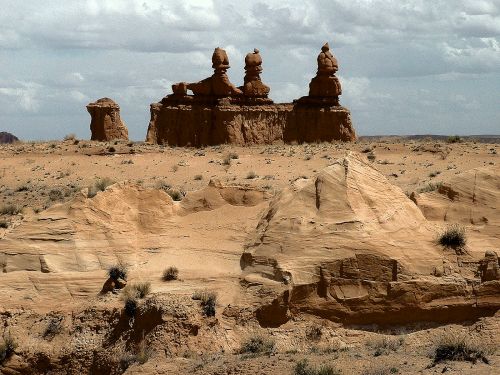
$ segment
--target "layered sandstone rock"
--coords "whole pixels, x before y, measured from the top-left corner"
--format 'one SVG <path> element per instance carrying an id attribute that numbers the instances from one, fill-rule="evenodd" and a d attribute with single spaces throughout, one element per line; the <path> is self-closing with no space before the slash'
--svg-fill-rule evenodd
<path id="1" fill-rule="evenodd" d="M 242 91 L 234 86 L 229 80 L 226 71 L 230 68 L 228 56 L 225 50 L 217 47 L 212 56 L 212 67 L 214 70 L 214 75 L 196 83 L 189 83 L 181 82 L 173 85 L 172 87 L 174 94 L 182 96 L 187 94 L 187 90 L 191 90 L 195 96 L 216 97 L 225 97 L 235 95 L 241 95 Z"/>
<path id="2" fill-rule="evenodd" d="M 397 187 L 390 184 L 385 177 L 354 153 L 326 168 L 316 178 L 298 180 L 276 198 L 262 218 L 241 259 L 242 268 L 247 273 L 246 280 L 255 283 L 258 279 L 264 285 L 273 285 L 275 297 L 263 299 L 262 306 L 256 313 L 262 325 L 273 326 L 286 322 L 290 316 L 302 312 L 345 322 L 362 323 L 392 323 L 425 320 L 440 321 L 462 320 L 493 313 L 500 308 L 500 281 L 482 282 L 477 276 L 480 260 L 474 257 L 477 251 L 470 248 L 470 254 L 460 255 L 444 252 L 435 242 L 437 228 L 428 222 L 416 205 Z M 496 274 L 493 256 L 489 257 L 482 265 L 490 280 Z"/>
<path id="3" fill-rule="evenodd" d="M 262 71 L 262 59 L 258 49 L 254 49 L 254 52 L 246 55 L 245 60 L 245 70 L 244 85 L 242 88 L 243 94 L 247 97 L 267 97 L 269 93 L 270 88 L 264 84 L 261 80 L 260 75 Z"/>
<path id="4" fill-rule="evenodd" d="M 196 103 L 186 104 L 155 103 L 151 105 L 151 117 L 146 138 L 147 142 L 180 146 L 192 146 L 197 147 L 229 143 L 239 145 L 271 144 L 277 142 L 293 143 L 333 141 L 337 140 L 350 141 L 355 137 L 349 111 L 342 107 L 328 107 L 320 110 L 304 106 L 298 107 L 288 103 L 283 104 L 259 105 L 232 104 L 228 101 L 219 101 L 218 105 L 208 105 Z"/>
<path id="5" fill-rule="evenodd" d="M 103 141 L 118 140 L 116 139 L 128 140 L 128 130 L 125 124 L 121 119 L 120 114 L 120 109 L 119 105 L 109 98 L 101 98 L 95 102 L 87 105 L 87 109 L 91 116 L 91 122 L 90 126 L 91 132 L 91 140 Z"/>
<path id="6" fill-rule="evenodd" d="M 338 105 L 338 96 L 341 92 L 339 80 L 333 75 L 338 67 L 336 61 L 327 49 L 318 58 L 318 79 L 329 81 L 326 89 L 316 90 L 318 95 L 299 99 L 296 103 L 273 104 L 272 100 L 267 97 L 270 90 L 261 80 L 260 75 L 262 71 L 262 57 L 257 49 L 245 56 L 245 70 L 244 85 L 237 90 L 229 81 L 225 73 L 229 65 L 227 55 L 223 49 L 216 49 L 212 59 L 215 72 L 213 76 L 194 84 L 180 82 L 172 86 L 173 94 L 167 96 L 159 103 L 151 104 L 151 117 L 146 138 L 147 142 L 180 146 L 201 146 L 228 143 L 240 145 L 304 142 L 354 141 L 356 137 L 348 109 Z M 332 81 L 336 82 L 334 91 L 327 87 Z M 192 90 L 194 95 L 187 95 L 188 90 Z"/>

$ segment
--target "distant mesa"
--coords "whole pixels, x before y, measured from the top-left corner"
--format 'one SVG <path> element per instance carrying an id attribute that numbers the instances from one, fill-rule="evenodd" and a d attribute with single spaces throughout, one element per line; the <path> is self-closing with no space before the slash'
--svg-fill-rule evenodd
<path id="1" fill-rule="evenodd" d="M 91 122 L 90 126 L 91 132 L 91 140 L 101 141 L 122 140 L 128 140 L 128 130 L 125 124 L 121 119 L 120 114 L 120 109 L 119 105 L 109 98 L 100 98 L 96 102 L 90 103 L 86 107 L 91 116 Z"/>
<path id="2" fill-rule="evenodd" d="M 310 84 L 309 95 L 289 103 L 275 104 L 268 97 L 271 88 L 263 83 L 260 76 L 262 69 L 262 59 L 258 48 L 245 56 L 245 73 L 243 86 L 237 87 L 230 82 L 226 72 L 230 67 L 226 51 L 220 48 L 215 49 L 212 58 L 213 75 L 195 83 L 180 82 L 172 85 L 172 94 L 168 95 L 159 102 L 151 104 L 151 117 L 146 138 L 146 142 L 176 146 L 192 146 L 197 147 L 227 143 L 240 145 L 305 142 L 355 141 L 356 137 L 348 109 L 339 105 L 341 86 L 335 74 L 338 69 L 338 63 L 326 42 L 317 58 L 318 70 Z"/>
<path id="3" fill-rule="evenodd" d="M 6 132 L 0 132 L 0 144 L 8 144 L 13 143 L 19 141 L 19 140 L 17 137 L 10 133 Z"/>

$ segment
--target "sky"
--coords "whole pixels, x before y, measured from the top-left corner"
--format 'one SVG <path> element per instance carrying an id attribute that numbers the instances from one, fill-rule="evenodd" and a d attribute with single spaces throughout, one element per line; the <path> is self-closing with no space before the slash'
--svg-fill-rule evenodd
<path id="1" fill-rule="evenodd" d="M 231 66 L 228 72 L 231 81 L 238 86 L 243 83 L 245 54 L 259 48 L 263 61 L 262 81 L 271 87 L 270 98 L 277 102 L 287 102 L 308 94 L 308 85 L 317 68 L 316 59 L 322 45 L 327 41 L 339 62 L 338 75 L 344 90 L 339 102 L 351 110 L 352 120 L 359 135 L 460 134 L 500 134 L 500 0 L 268 0 L 264 1 L 204 0 L 0 0 L 0 131 L 7 131 L 25 140 L 60 139 L 72 133 L 83 139 L 90 138 L 90 116 L 84 106 L 102 97 L 110 97 L 120 105 L 122 118 L 128 126 L 131 139 L 144 140 L 150 116 L 149 106 L 171 92 L 171 84 L 180 81 L 195 82 L 211 75 L 211 56 L 215 47 L 226 48 Z"/>

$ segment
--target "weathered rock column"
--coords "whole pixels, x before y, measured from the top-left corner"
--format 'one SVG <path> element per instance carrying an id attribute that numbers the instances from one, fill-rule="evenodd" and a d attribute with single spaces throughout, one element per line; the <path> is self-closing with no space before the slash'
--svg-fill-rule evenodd
<path id="1" fill-rule="evenodd" d="M 90 126 L 91 132 L 91 140 L 102 141 L 107 141 L 119 139 L 124 140 L 128 140 L 128 130 L 125 124 L 121 119 L 120 114 L 120 109 L 119 105 L 109 98 L 101 98 L 95 102 L 89 103 L 86 107 L 91 116 L 91 122 Z"/>

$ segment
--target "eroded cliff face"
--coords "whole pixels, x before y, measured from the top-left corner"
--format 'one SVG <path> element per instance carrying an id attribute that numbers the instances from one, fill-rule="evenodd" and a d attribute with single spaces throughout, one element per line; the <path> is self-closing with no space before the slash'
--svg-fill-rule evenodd
<path id="1" fill-rule="evenodd" d="M 350 112 L 345 108 L 337 106 L 327 107 L 311 107 L 302 105 L 286 104 L 247 105 L 231 104 L 218 104 L 214 105 L 197 103 L 185 104 L 153 103 L 151 107 L 151 118 L 146 139 L 147 142 L 180 146 L 200 146 L 222 144 L 248 145 L 267 144 L 278 142 L 292 143 L 336 141 L 353 141 L 356 137 L 350 118 Z"/>

